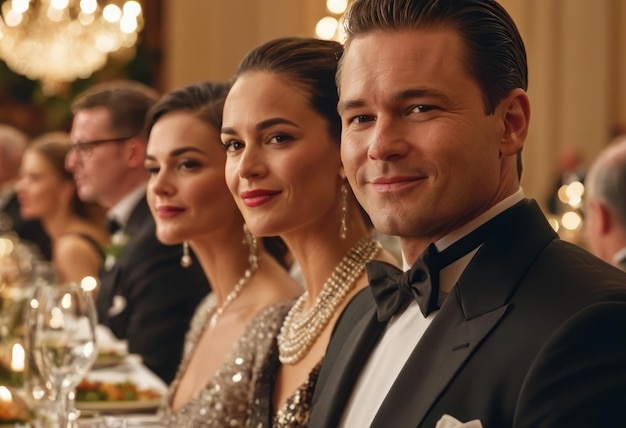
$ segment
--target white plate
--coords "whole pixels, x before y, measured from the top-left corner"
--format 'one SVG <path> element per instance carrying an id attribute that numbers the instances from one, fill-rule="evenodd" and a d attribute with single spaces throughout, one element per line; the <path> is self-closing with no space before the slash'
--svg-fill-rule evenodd
<path id="1" fill-rule="evenodd" d="M 122 412 L 126 413 L 135 412 L 142 412 L 155 411 L 159 406 L 161 402 L 161 398 L 156 398 L 156 399 L 129 401 L 76 401 L 75 405 L 78 410 L 88 412 Z"/>
<path id="2" fill-rule="evenodd" d="M 118 365 L 124 363 L 126 358 L 128 354 L 105 354 L 98 357 L 93 365 L 93 369 L 97 369 L 106 367 L 110 367 Z"/>

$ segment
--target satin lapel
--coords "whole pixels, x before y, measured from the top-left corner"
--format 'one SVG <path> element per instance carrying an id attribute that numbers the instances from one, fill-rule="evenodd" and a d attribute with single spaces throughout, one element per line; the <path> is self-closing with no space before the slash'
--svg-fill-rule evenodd
<path id="1" fill-rule="evenodd" d="M 457 294 L 451 293 L 428 329 L 411 355 L 382 405 L 371 427 L 397 427 L 418 426 L 434 402 L 469 356 L 506 313 L 508 305 L 502 306 L 492 311 L 467 321 L 464 318 Z"/>
<path id="2" fill-rule="evenodd" d="M 537 254 L 556 236 L 535 202 L 524 201 L 497 218 L 500 224 L 493 238 L 483 244 L 463 273 L 452 293 L 448 297 L 408 360 L 375 417 L 372 427 L 392 427 L 418 426 L 427 414 L 429 410 L 473 352 L 506 314 L 509 298 Z M 454 414 L 454 403 L 451 403 L 450 414 Z"/>
<path id="3" fill-rule="evenodd" d="M 323 367 L 317 382 L 313 404 L 313 410 L 309 424 L 310 428 L 337 426 L 353 387 L 365 362 L 386 327 L 386 323 L 378 323 L 375 306 L 372 299 L 370 291 L 366 289 L 361 293 L 366 293 L 358 304 L 363 305 L 364 310 L 358 311 L 357 320 L 352 316 L 349 308 L 344 311 L 339 328 L 334 332 L 332 340 L 326 354 Z"/>

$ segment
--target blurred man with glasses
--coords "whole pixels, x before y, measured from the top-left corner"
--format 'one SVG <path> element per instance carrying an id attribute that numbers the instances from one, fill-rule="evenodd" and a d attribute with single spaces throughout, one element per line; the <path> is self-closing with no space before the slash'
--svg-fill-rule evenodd
<path id="1" fill-rule="evenodd" d="M 109 327 L 118 338 L 128 340 L 129 352 L 141 355 L 145 364 L 168 383 L 173 379 L 181 358 L 184 335 L 196 306 L 205 295 L 207 289 L 206 278 L 196 262 L 186 269 L 181 266 L 182 250 L 180 246 L 165 246 L 158 241 L 155 234 L 155 224 L 145 200 L 146 184 L 148 177 L 143 165 L 146 148 L 146 141 L 143 131 L 146 113 L 158 98 L 156 91 L 136 82 L 117 81 L 96 85 L 78 96 L 71 107 L 74 115 L 71 132 L 72 149 L 66 160 L 66 168 L 74 173 L 80 199 L 99 203 L 108 210 L 109 229 L 112 235 L 100 281 L 96 304 L 100 323 Z"/>

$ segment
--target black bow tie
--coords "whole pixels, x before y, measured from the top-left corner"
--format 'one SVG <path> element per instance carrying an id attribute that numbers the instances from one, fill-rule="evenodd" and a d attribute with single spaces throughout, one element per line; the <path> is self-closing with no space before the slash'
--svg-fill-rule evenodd
<path id="1" fill-rule="evenodd" d="M 382 322 L 386 321 L 394 315 L 405 309 L 412 299 L 416 301 L 425 317 L 434 310 L 438 309 L 439 285 L 439 274 L 440 270 L 472 251 L 484 242 L 485 237 L 496 230 L 498 222 L 492 219 L 456 242 L 440 253 L 432 242 L 408 271 L 404 272 L 392 265 L 381 261 L 371 261 L 366 266 L 371 289 L 376 300 L 378 319 Z"/>
<path id="2" fill-rule="evenodd" d="M 412 266 L 410 270 L 404 272 L 391 264 L 380 261 L 369 261 L 366 266 L 370 287 L 376 300 L 378 320 L 382 322 L 387 321 L 395 314 L 405 309 L 412 299 L 416 301 L 425 317 L 434 310 L 438 309 L 439 279 L 439 268 L 437 260 L 438 253 L 434 244 L 430 244 L 427 249 Z"/>
<path id="3" fill-rule="evenodd" d="M 109 233 L 111 235 L 115 233 L 121 229 L 121 225 L 117 220 L 113 219 L 108 219 L 107 222 L 107 229 Z"/>

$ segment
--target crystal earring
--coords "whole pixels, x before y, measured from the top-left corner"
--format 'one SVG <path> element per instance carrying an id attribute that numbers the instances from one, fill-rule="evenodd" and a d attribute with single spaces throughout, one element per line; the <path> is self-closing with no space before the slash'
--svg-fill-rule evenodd
<path id="1" fill-rule="evenodd" d="M 249 230 L 245 222 L 243 226 L 244 236 L 244 243 L 248 245 L 249 249 L 249 260 L 250 270 L 255 270 L 258 266 L 258 256 L 257 239 Z"/>
<path id="2" fill-rule="evenodd" d="M 348 199 L 348 190 L 347 186 L 345 182 L 343 182 L 341 188 L 341 214 L 340 233 L 340 237 L 343 241 L 347 238 L 347 221 Z"/>
<path id="3" fill-rule="evenodd" d="M 189 268 L 192 264 L 193 262 L 189 252 L 189 246 L 187 241 L 184 241 L 182 245 L 183 253 L 182 257 L 181 258 L 180 263 L 183 268 Z"/>

